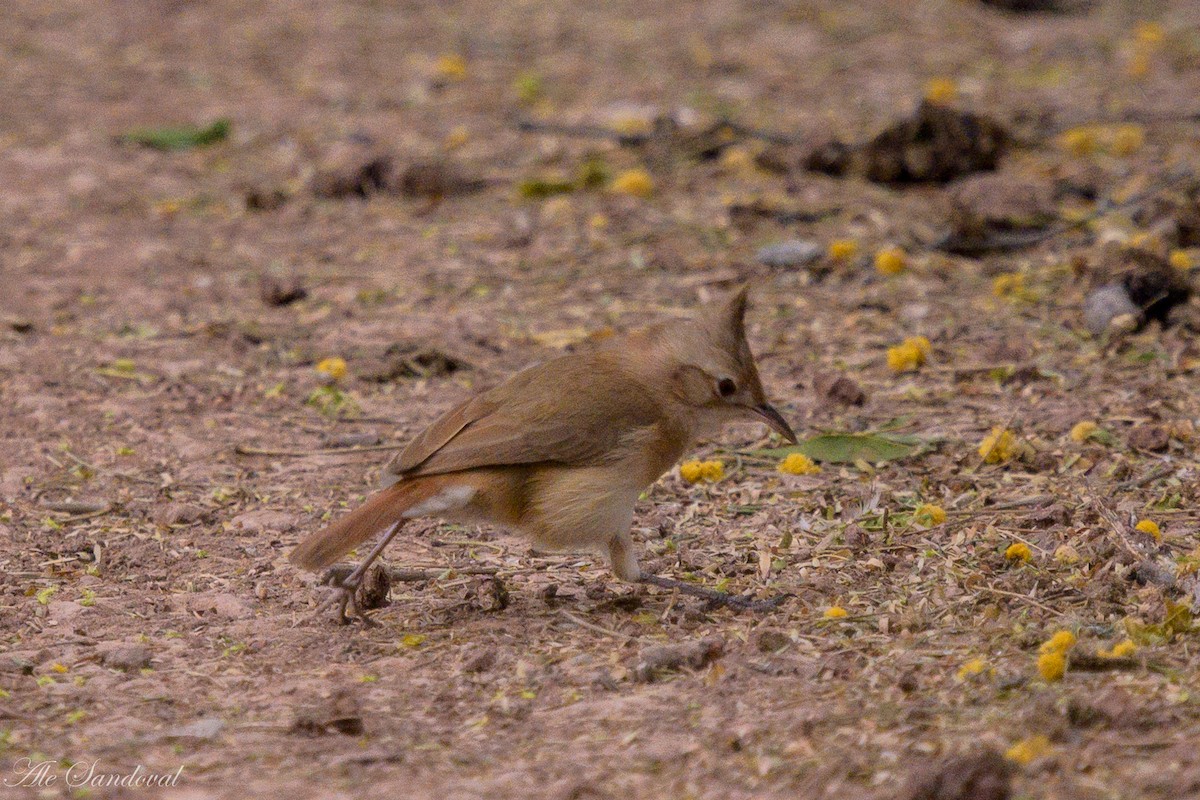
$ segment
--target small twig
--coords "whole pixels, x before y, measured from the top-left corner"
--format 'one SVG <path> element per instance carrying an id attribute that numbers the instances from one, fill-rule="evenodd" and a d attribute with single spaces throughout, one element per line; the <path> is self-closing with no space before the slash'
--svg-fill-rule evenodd
<path id="1" fill-rule="evenodd" d="M 613 637 L 626 640 L 630 640 L 635 637 L 591 623 L 577 617 L 564 609 L 559 608 L 558 611 L 559 615 L 574 624 L 580 627 L 594 632 Z"/>
<path id="2" fill-rule="evenodd" d="M 1128 480 L 1118 484 L 1113 489 L 1117 491 L 1123 491 L 1141 488 L 1150 483 L 1173 472 L 1175 468 L 1173 465 L 1163 465 L 1153 470 L 1141 478 Z"/>
<path id="3" fill-rule="evenodd" d="M 976 588 L 997 594 L 1023 600 L 1041 609 L 1058 616 L 1064 616 L 1064 612 L 1060 611 L 1042 603 L 1026 595 L 985 585 L 978 585 Z"/>

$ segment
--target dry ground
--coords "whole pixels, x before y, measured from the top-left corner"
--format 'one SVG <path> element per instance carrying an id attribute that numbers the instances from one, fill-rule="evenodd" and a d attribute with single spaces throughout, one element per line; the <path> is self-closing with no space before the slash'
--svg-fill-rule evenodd
<path id="1" fill-rule="evenodd" d="M 1197 553 L 1196 348 L 1185 328 L 1158 326 L 1106 343 L 1081 331 L 1082 284 L 1068 264 L 1093 252 L 1086 236 L 1060 236 L 1032 250 L 980 260 L 935 255 L 919 246 L 942 221 L 943 188 L 888 189 L 853 180 L 767 174 L 739 161 L 651 163 L 658 189 L 648 200 L 601 191 L 523 202 L 514 183 L 555 169 L 567 174 L 593 149 L 615 170 L 639 166 L 645 155 L 614 143 L 521 133 L 511 122 L 517 112 L 602 123 L 618 104 L 692 108 L 805 138 L 865 136 L 911 108 L 931 77 L 956 77 L 965 106 L 1044 131 L 1134 111 L 1148 121 L 1146 144 L 1130 157 L 1069 155 L 1043 134 L 1004 160 L 1002 175 L 1046 181 L 1094 167 L 1105 195 L 1176 164 L 1200 165 L 1196 128 L 1162 117 L 1196 110 L 1200 60 L 1196 3 L 1100 3 L 1087 15 L 1008 16 L 970 2 L 637 3 L 483 2 L 5 2 L 0 9 L 0 308 L 0 690 L 0 775 L 29 758 L 56 760 L 57 784 L 0 790 L 1 796 L 68 796 L 66 766 L 95 760 L 99 773 L 184 770 L 177 786 L 138 796 L 444 797 L 894 797 L 911 774 L 939 757 L 1046 735 L 1050 750 L 1015 772 L 1014 796 L 1032 798 L 1200 797 L 1200 640 L 1188 633 L 1140 648 L 1128 668 L 1040 679 L 1036 646 L 1060 628 L 1075 631 L 1083 654 L 1124 639 L 1126 618 L 1162 622 L 1166 600 L 1192 604 Z M 756 427 L 732 430 L 700 454 L 723 459 L 727 477 L 709 486 L 666 475 L 639 504 L 634 528 L 651 568 L 739 591 L 796 594 L 774 615 L 742 615 L 616 584 L 591 556 L 541 554 L 498 532 L 427 524 L 388 551 L 393 566 L 494 568 L 510 597 L 504 607 L 487 576 L 451 572 L 429 582 L 398 584 L 376 630 L 310 620 L 318 589 L 285 562 L 299 538 L 370 490 L 389 451 L 320 454 L 350 436 L 400 443 L 450 405 L 582 333 L 675 315 L 747 278 L 756 286 L 750 329 L 768 388 L 801 433 L 898 427 L 938 442 L 934 452 L 888 465 L 826 465 L 818 476 L 783 476 L 770 461 L 737 455 L 766 441 Z M 304 187 L 317 164 L 364 133 L 403 163 L 445 153 L 492 185 L 435 206 L 394 196 L 318 200 Z M 863 254 L 824 280 L 755 263 L 758 246 L 793 237 L 857 240 Z M 219 118 L 234 120 L 231 140 L 192 152 L 162 153 L 115 144 L 111 136 L 133 127 Z M 358 379 L 396 341 L 440 349 L 473 366 L 449 375 L 370 382 Z M 722 637 L 724 657 L 647 683 L 634 680 L 640 650 Z M 304 402 L 318 385 L 315 362 L 343 356 L 358 414 L 331 420 Z M 817 221 L 730 225 L 728 198 L 785 193 Z M 984 465 L 975 447 L 994 426 L 1009 426 L 1033 449 L 1022 462 Z M 931 361 L 917 373 L 891 373 L 885 347 L 917 333 L 933 341 Z M 302 280 L 308 299 L 270 308 L 258 298 L 264 273 Z M 1130 76 L 1139 12 L 1162 22 L 1143 75 Z M 889 243 L 910 249 L 912 268 L 887 280 L 870 268 L 870 253 Z M 866 390 L 865 406 L 836 406 L 818 388 L 843 373 Z M 1151 423 L 1172 435 L 1164 451 L 1129 448 L 1129 431 Z M 279 188 L 290 196 L 277 210 L 246 210 L 246 190 Z M 1095 420 L 1113 439 L 1077 444 L 1067 434 L 1081 420 Z M 437 58 L 462 54 L 466 77 L 438 84 Z M 947 522 L 927 529 L 911 518 L 919 502 L 945 507 Z M 1022 272 L 1027 291 L 995 297 L 995 275 Z M 1161 545 L 1130 526 L 1145 516 L 1161 524 Z M 1031 547 L 1028 565 L 1005 560 L 1015 541 Z M 961 666 L 983 658 L 981 674 L 960 680 Z"/>

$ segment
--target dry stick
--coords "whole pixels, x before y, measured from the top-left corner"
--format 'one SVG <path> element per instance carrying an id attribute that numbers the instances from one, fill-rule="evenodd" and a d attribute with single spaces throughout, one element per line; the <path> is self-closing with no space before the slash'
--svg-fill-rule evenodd
<path id="1" fill-rule="evenodd" d="M 976 241 L 963 238 L 951 231 L 928 245 L 929 249 L 958 253 L 969 256 L 991 252 L 1015 250 L 1033 246 L 1067 231 L 1083 227 L 1109 213 L 1140 204 L 1158 192 L 1185 178 L 1193 177 L 1191 170 L 1182 167 L 1174 170 L 1145 190 L 1122 202 L 1116 202 L 1108 198 L 1089 214 L 1077 220 L 1063 221 L 1039 231 L 1024 233 L 995 234 Z"/>
<path id="2" fill-rule="evenodd" d="M 298 457 L 317 455 L 338 455 L 395 450 L 405 448 L 405 444 L 376 445 L 347 448 L 318 448 L 307 450 L 275 450 L 259 448 L 238 443 L 235 447 L 235 452 L 240 455 L 255 456 Z"/>
<path id="3" fill-rule="evenodd" d="M 977 588 L 986 591 L 1023 600 L 1033 605 L 1057 616 L 1065 616 L 1064 612 L 1058 610 L 1026 595 L 985 585 L 980 585 L 972 588 Z"/>
<path id="4" fill-rule="evenodd" d="M 613 637 L 626 640 L 630 640 L 635 637 L 591 623 L 577 617 L 564 609 L 558 609 L 559 615 L 576 625 L 580 627 L 594 632 Z"/>

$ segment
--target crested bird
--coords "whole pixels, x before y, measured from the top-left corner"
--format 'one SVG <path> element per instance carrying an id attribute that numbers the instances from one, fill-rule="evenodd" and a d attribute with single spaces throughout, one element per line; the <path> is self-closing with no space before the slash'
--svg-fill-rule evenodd
<path id="1" fill-rule="evenodd" d="M 641 571 L 630 532 L 637 497 L 680 459 L 701 437 L 735 421 L 758 420 L 794 444 L 797 437 L 783 416 L 768 402 L 744 329 L 748 286 L 704 307 L 693 319 L 649 326 L 528 368 L 449 410 L 409 442 L 385 468 L 392 482 L 360 506 L 304 540 L 289 556 L 294 565 L 317 572 L 381 531 L 381 540 L 349 575 L 334 584 L 339 621 L 347 622 L 347 606 L 369 623 L 354 604 L 354 594 L 368 568 L 408 520 L 429 515 L 456 522 L 495 524 L 519 533 L 547 550 L 594 550 L 604 554 L 618 579 L 670 588 L 738 609 L 763 610 L 774 606 L 782 597 L 760 602 Z"/>

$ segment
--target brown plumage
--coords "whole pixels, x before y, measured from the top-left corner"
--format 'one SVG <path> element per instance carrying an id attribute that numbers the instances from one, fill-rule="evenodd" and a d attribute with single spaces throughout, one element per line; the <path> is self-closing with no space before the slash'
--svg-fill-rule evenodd
<path id="1" fill-rule="evenodd" d="M 757 418 L 794 442 L 794 434 L 780 415 L 768 404 L 744 332 L 745 288 L 726 302 L 706 308 L 698 320 L 654 326 L 532 367 L 451 409 L 411 441 L 386 468 L 396 482 L 338 521 L 304 541 L 290 557 L 294 564 L 312 570 L 323 568 L 376 533 L 391 526 L 382 542 L 341 587 L 342 613 L 364 570 L 407 518 L 434 515 L 453 521 L 495 523 L 522 533 L 549 549 L 591 549 L 605 552 L 618 578 L 680 587 L 713 600 L 720 594 L 641 574 L 629 534 L 635 499 L 694 445 L 697 436 L 727 421 Z"/>

